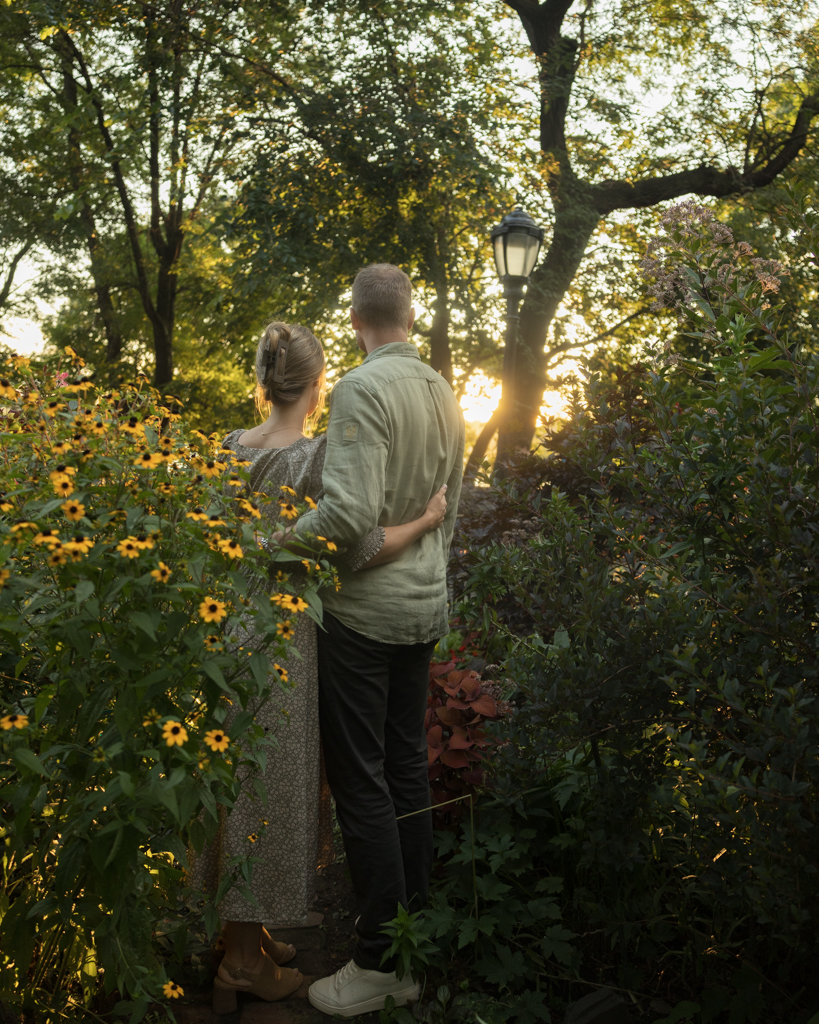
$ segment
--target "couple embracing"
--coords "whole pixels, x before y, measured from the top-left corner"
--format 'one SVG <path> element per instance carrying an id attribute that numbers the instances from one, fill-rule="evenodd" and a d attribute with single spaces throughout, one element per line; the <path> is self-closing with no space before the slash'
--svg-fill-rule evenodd
<path id="1" fill-rule="evenodd" d="M 461 484 L 464 442 L 463 418 L 449 384 L 422 361 L 408 337 L 414 318 L 410 280 L 397 266 L 378 263 L 359 272 L 353 284 L 351 322 L 365 360 L 334 387 L 327 435 L 307 439 L 303 427 L 323 401 L 324 355 L 319 341 L 302 325 L 269 324 L 259 344 L 255 368 L 260 391 L 271 412 L 265 424 L 228 434 L 222 445 L 251 463 L 251 488 L 271 497 L 261 510 L 275 520 L 282 486 L 318 501 L 296 524 L 296 533 L 323 537 L 337 545 L 340 588 L 323 592 L 323 629 L 304 616 L 298 618 L 294 645 L 300 654 L 285 665 L 293 689 L 258 712 L 257 720 L 277 741 L 262 779 L 268 806 L 256 800 L 253 779 L 222 824 L 211 871 L 224 871 L 231 857 L 248 855 L 248 842 L 263 815 L 269 823 L 251 852 L 257 859 L 250 888 L 258 905 L 244 899 L 234 886 L 219 907 L 226 953 L 214 985 L 214 1010 L 228 1013 L 236 1004 L 236 992 L 249 992 L 271 1001 L 287 997 L 304 985 L 301 972 L 284 966 L 297 950 L 272 939 L 265 928 L 305 925 L 318 863 L 328 863 L 330 783 L 358 907 L 354 958 L 334 975 L 315 981 L 308 990 L 309 1001 L 323 1012 L 347 1017 L 381 1008 L 389 994 L 400 1006 L 418 997 L 411 978 L 398 979 L 383 958 L 390 942 L 380 931 L 400 905 L 420 910 L 427 897 L 433 850 L 424 723 L 430 658 L 437 640 L 448 631 L 446 569 Z M 261 637 L 241 637 L 244 646 L 260 646 Z"/>

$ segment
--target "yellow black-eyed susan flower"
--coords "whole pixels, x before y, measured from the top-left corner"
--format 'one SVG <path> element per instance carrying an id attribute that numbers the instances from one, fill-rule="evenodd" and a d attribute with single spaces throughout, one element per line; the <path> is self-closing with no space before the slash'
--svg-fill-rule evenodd
<path id="1" fill-rule="evenodd" d="M 80 458 L 83 463 L 88 463 L 94 454 L 93 450 L 88 448 L 84 448 L 80 454 Z"/>
<path id="2" fill-rule="evenodd" d="M 222 520 L 218 514 L 214 513 L 207 516 L 207 525 L 209 528 L 222 527 L 228 525 Z"/>
<path id="3" fill-rule="evenodd" d="M 305 610 L 309 607 L 307 602 L 300 597 L 289 594 L 283 594 L 281 598 L 279 605 L 283 610 L 292 612 L 299 613 Z"/>
<path id="4" fill-rule="evenodd" d="M 222 729 L 213 729 L 206 733 L 204 739 L 205 743 L 214 751 L 223 752 L 229 745 L 229 739 Z"/>
<path id="5" fill-rule="evenodd" d="M 286 620 L 277 624 L 277 632 L 280 637 L 285 640 L 290 640 L 294 638 L 295 631 L 290 620 Z"/>
<path id="6" fill-rule="evenodd" d="M 251 843 L 255 844 L 258 840 L 258 836 L 256 833 L 252 833 L 247 836 L 248 841 Z"/>
<path id="7" fill-rule="evenodd" d="M 52 547 L 61 543 L 61 539 L 57 531 L 49 528 L 46 528 L 36 534 L 33 539 L 33 543 L 38 546 L 45 545 Z"/>
<path id="8" fill-rule="evenodd" d="M 53 415 L 65 408 L 64 404 L 56 400 L 53 400 L 45 404 L 44 410 L 48 415 Z"/>
<path id="9" fill-rule="evenodd" d="M 147 728 L 157 723 L 162 717 L 160 713 L 153 708 L 145 715 L 142 725 Z"/>
<path id="10" fill-rule="evenodd" d="M 273 668 L 277 673 L 282 681 L 283 682 L 288 682 L 289 675 L 287 670 L 285 669 L 277 663 L 274 663 Z"/>
<path id="11" fill-rule="evenodd" d="M 188 737 L 187 731 L 183 725 L 177 720 L 170 719 L 163 724 L 163 737 L 167 746 L 182 745 L 187 741 Z"/>
<path id="12" fill-rule="evenodd" d="M 133 559 L 139 557 L 142 550 L 136 541 L 136 537 L 130 536 L 120 542 L 117 546 L 118 553 L 123 557 Z"/>
<path id="13" fill-rule="evenodd" d="M 66 454 L 71 451 L 72 445 L 66 440 L 54 442 L 51 447 L 52 452 L 58 455 L 62 454 Z"/>
<path id="14" fill-rule="evenodd" d="M 164 562 L 160 561 L 158 568 L 151 571 L 150 575 L 158 581 L 164 583 L 166 583 L 170 577 L 171 573 L 170 569 Z"/>
<path id="15" fill-rule="evenodd" d="M 313 510 L 317 508 L 317 503 L 310 497 L 305 495 L 304 500 L 308 507 Z"/>
<path id="16" fill-rule="evenodd" d="M 294 497 L 297 496 L 297 492 L 292 488 L 287 485 L 281 485 L 280 489 L 283 493 L 288 494 Z"/>
<path id="17" fill-rule="evenodd" d="M 74 486 L 70 479 L 66 476 L 54 481 L 52 485 L 56 494 L 59 496 L 68 497 L 74 492 Z"/>
<path id="18" fill-rule="evenodd" d="M 202 475 L 209 479 L 216 477 L 222 473 L 225 469 L 225 464 L 213 460 L 207 460 L 200 465 Z"/>
<path id="19" fill-rule="evenodd" d="M 80 556 L 85 555 L 94 547 L 94 541 L 89 537 L 77 534 L 64 544 L 64 549 L 70 552 L 74 556 Z"/>
<path id="20" fill-rule="evenodd" d="M 49 474 L 49 480 L 53 483 L 65 477 L 69 477 L 75 475 L 77 471 L 75 467 L 64 464 L 59 464 Z"/>
<path id="21" fill-rule="evenodd" d="M 282 570 L 278 570 L 276 574 L 276 578 L 277 582 L 281 583 L 285 583 L 289 582 L 289 575 Z"/>
<path id="22" fill-rule="evenodd" d="M 0 496 L 0 511 L 5 513 L 13 510 L 14 506 L 5 496 Z"/>
<path id="23" fill-rule="evenodd" d="M 0 397 L 6 398 L 14 400 L 17 397 L 15 389 L 9 380 L 5 378 L 0 378 Z"/>
<path id="24" fill-rule="evenodd" d="M 228 486 L 239 488 L 244 487 L 244 482 L 239 476 L 234 473 L 231 473 L 226 482 Z"/>
<path id="25" fill-rule="evenodd" d="M 315 567 L 315 563 L 308 559 L 304 559 L 300 562 L 305 568 L 309 572 L 313 571 Z"/>
<path id="26" fill-rule="evenodd" d="M 337 545 L 333 542 L 328 540 L 322 536 L 318 536 L 316 539 L 324 543 L 326 547 L 329 551 L 333 552 L 337 551 Z"/>
<path id="27" fill-rule="evenodd" d="M 155 453 L 155 457 L 158 459 L 160 463 L 168 464 L 174 460 L 175 456 L 170 447 L 164 447 L 166 448 L 161 448 Z"/>
<path id="28" fill-rule="evenodd" d="M 51 553 L 47 560 L 47 564 L 51 567 L 57 567 L 66 564 L 69 560 L 69 553 L 65 551 L 62 545 L 58 545 L 51 549 Z"/>
<path id="29" fill-rule="evenodd" d="M 215 622 L 221 622 L 228 614 L 226 604 L 212 597 L 209 597 L 202 601 L 199 607 L 199 615 L 206 623 Z"/>
<path id="30" fill-rule="evenodd" d="M 275 593 L 270 595 L 270 602 L 276 605 L 280 605 L 284 597 L 288 596 L 283 593 Z"/>
<path id="31" fill-rule="evenodd" d="M 173 981 L 168 981 L 163 987 L 163 992 L 166 998 L 178 998 L 184 995 L 184 991 L 183 988 Z"/>
<path id="32" fill-rule="evenodd" d="M 160 465 L 162 461 L 161 457 L 157 453 L 141 452 L 134 461 L 133 465 L 143 469 L 153 469 Z"/>
<path id="33" fill-rule="evenodd" d="M 90 424 L 88 429 L 91 434 L 97 437 L 103 436 L 106 432 L 107 428 L 105 423 L 98 420 Z"/>
<path id="34" fill-rule="evenodd" d="M 38 403 L 40 399 L 40 395 L 39 391 L 35 390 L 31 390 L 26 394 L 25 399 L 25 404 L 30 406 Z"/>
<path id="35" fill-rule="evenodd" d="M 67 519 L 71 521 L 78 521 L 85 515 L 86 509 L 83 503 L 69 500 L 60 506 Z"/>
<path id="36" fill-rule="evenodd" d="M 140 550 L 151 550 L 154 546 L 154 539 L 149 535 L 142 533 L 133 538 Z"/>
<path id="37" fill-rule="evenodd" d="M 130 417 L 128 421 L 120 424 L 120 429 L 125 432 L 133 436 L 141 435 L 144 431 L 143 425 L 142 424 L 137 417 Z"/>
<path id="38" fill-rule="evenodd" d="M 157 486 L 157 490 L 163 495 L 167 497 L 175 493 L 176 487 L 171 483 L 166 481 L 164 482 L 160 482 Z"/>
<path id="39" fill-rule="evenodd" d="M 186 517 L 196 521 L 205 521 L 209 518 L 207 513 L 200 507 L 195 507 L 191 512 L 186 513 Z"/>
<path id="40" fill-rule="evenodd" d="M 236 540 L 228 539 L 218 541 L 218 547 L 225 556 L 232 558 L 243 559 L 243 550 Z"/>
<path id="41" fill-rule="evenodd" d="M 221 642 L 221 638 L 217 635 L 211 635 L 204 638 L 205 646 L 209 649 L 217 649 L 222 646 Z"/>
<path id="42" fill-rule="evenodd" d="M 292 503 L 286 502 L 288 503 L 280 503 L 280 515 L 288 519 L 294 518 L 298 516 L 298 509 Z"/>
<path id="43" fill-rule="evenodd" d="M 261 518 L 261 513 L 258 505 L 254 502 L 244 499 L 240 499 L 239 504 L 254 518 Z"/>
<path id="44" fill-rule="evenodd" d="M 16 713 L 11 713 L 0 718 L 0 726 L 4 731 L 8 731 L 12 729 L 22 729 L 27 727 L 29 721 L 28 716 Z"/>
<path id="45" fill-rule="evenodd" d="M 22 521 L 11 526 L 11 532 L 15 534 L 25 530 L 38 530 L 38 527 L 36 523 L 29 521 Z"/>

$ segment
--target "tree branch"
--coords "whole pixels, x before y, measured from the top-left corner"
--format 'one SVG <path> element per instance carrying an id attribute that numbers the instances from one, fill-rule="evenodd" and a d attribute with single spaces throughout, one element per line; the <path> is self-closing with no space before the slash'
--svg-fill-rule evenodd
<path id="1" fill-rule="evenodd" d="M 786 139 L 781 142 L 776 153 L 762 167 L 746 172 L 733 167 L 722 169 L 708 165 L 653 178 L 648 178 L 632 183 L 625 181 L 609 181 L 591 187 L 590 193 L 594 206 L 601 215 L 620 209 L 649 207 L 661 202 L 691 194 L 720 198 L 739 192 L 759 189 L 771 183 L 798 155 L 805 146 L 813 119 L 819 114 L 819 93 L 812 93 L 803 100 L 793 126 Z"/>
<path id="2" fill-rule="evenodd" d="M 15 274 L 20 262 L 31 249 L 34 245 L 34 240 L 28 240 L 23 246 L 12 258 L 0 293 L 0 309 L 6 306 L 11 290 Z"/>

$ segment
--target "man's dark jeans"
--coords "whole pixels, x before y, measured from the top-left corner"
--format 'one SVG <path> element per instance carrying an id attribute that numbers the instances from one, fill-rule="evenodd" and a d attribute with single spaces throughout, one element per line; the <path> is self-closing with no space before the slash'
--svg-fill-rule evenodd
<path id="1" fill-rule="evenodd" d="M 426 903 L 433 855 L 432 821 L 430 811 L 397 821 L 403 815 L 430 807 L 425 726 L 430 662 L 435 642 L 402 645 L 377 642 L 350 629 L 325 611 L 324 630 L 318 630 L 318 649 L 321 731 L 328 780 L 335 800 L 349 867 L 361 917 L 356 927 L 358 940 L 353 959 L 362 969 L 391 970 L 392 964 L 381 965 L 382 956 L 392 943 L 379 932 L 384 924 L 395 917 L 399 903 L 416 911 Z"/>

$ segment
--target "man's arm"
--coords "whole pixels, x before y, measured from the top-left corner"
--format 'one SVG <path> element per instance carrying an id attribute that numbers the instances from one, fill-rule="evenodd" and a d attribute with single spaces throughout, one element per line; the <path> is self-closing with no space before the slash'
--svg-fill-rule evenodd
<path id="1" fill-rule="evenodd" d="M 369 390 L 356 382 L 342 380 L 335 387 L 331 401 L 331 412 L 327 434 L 327 447 L 323 472 L 324 496 L 319 500 L 317 508 L 299 517 L 295 531 L 301 536 L 312 534 L 328 538 L 344 549 L 358 542 L 375 528 L 384 505 L 386 464 L 390 443 L 389 428 L 381 406 Z"/>

